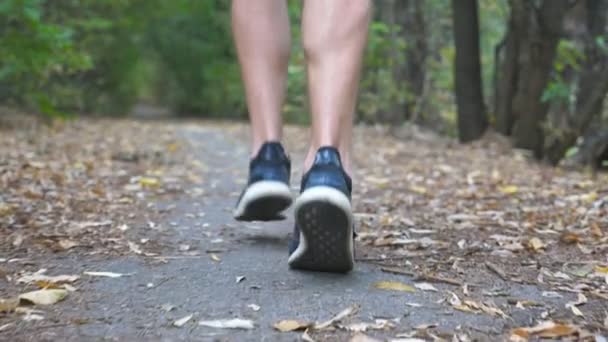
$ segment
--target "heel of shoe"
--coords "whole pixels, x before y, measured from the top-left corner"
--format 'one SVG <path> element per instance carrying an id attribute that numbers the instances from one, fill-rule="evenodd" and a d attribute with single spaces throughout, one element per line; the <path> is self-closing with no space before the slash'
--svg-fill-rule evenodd
<path id="1" fill-rule="evenodd" d="M 342 192 L 330 187 L 314 187 L 303 192 L 296 202 L 295 210 L 296 222 L 300 230 L 300 236 L 299 245 L 290 257 L 288 262 L 291 268 L 316 271 L 333 272 L 347 272 L 352 270 L 354 265 L 353 228 L 353 217 L 350 202 Z"/>

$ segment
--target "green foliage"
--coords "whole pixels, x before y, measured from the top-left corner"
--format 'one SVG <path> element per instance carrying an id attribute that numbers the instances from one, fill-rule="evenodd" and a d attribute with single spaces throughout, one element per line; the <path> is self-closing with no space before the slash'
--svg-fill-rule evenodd
<path id="1" fill-rule="evenodd" d="M 0 66 L 0 101 L 6 102 L 11 100 L 26 106 L 36 105 L 41 112 L 53 116 L 59 116 L 64 114 L 54 108 L 50 97 L 45 91 L 55 76 L 70 75 L 89 69 L 92 65 L 90 56 L 76 49 L 74 45 L 74 32 L 71 28 L 46 22 L 43 17 L 44 0 L 4 0 L 0 5 Z"/>
<path id="2" fill-rule="evenodd" d="M 390 26 L 382 22 L 377 21 L 371 22 L 366 55 L 364 61 L 365 70 L 360 87 L 360 94 L 359 109 L 362 119 L 368 121 L 375 121 L 376 114 L 387 112 L 399 108 L 404 108 L 408 95 L 407 83 L 403 80 L 399 80 L 394 70 L 399 66 L 405 63 L 405 54 L 407 46 L 398 26 Z"/>
<path id="3" fill-rule="evenodd" d="M 219 1 L 193 1 L 181 0 L 165 6 L 165 14 L 150 25 L 148 35 L 151 50 L 156 53 L 165 73 L 164 77 L 169 81 L 160 92 L 161 99 L 170 104 L 179 113 L 191 114 L 196 113 L 206 113 L 210 116 L 228 116 L 239 115 L 244 112 L 243 93 L 240 84 L 239 71 L 232 45 L 229 27 L 230 21 L 227 3 Z"/>
<path id="4" fill-rule="evenodd" d="M 568 106 L 573 106 L 574 98 L 573 84 L 566 79 L 567 72 L 571 70 L 576 71 L 580 70 L 581 64 L 585 60 L 585 56 L 582 50 L 571 40 L 561 39 L 558 45 L 554 65 L 554 71 L 551 79 L 541 97 L 541 101 L 546 102 L 561 104 Z"/>

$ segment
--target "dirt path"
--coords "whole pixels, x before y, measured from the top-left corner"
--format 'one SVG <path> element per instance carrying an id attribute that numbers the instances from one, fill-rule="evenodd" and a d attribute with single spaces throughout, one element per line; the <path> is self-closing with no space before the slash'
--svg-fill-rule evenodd
<path id="1" fill-rule="evenodd" d="M 588 334 L 599 339 L 608 329 L 604 321 L 608 305 L 608 279 L 604 282 L 606 254 L 581 254 L 567 242 L 561 247 L 559 235 L 539 235 L 538 241 L 500 230 L 488 209 L 446 213 L 447 207 L 435 212 L 456 228 L 449 230 L 429 217 L 412 214 L 424 199 L 430 211 L 438 199 L 425 194 L 442 191 L 413 178 L 426 174 L 421 170 L 419 175 L 400 174 L 401 179 L 408 179 L 408 200 L 395 188 L 385 186 L 396 174 L 363 167 L 358 177 L 363 181 L 356 198 L 360 230 L 356 271 L 346 275 L 290 271 L 287 266 L 287 238 L 293 219 L 267 224 L 233 222 L 230 212 L 245 177 L 247 150 L 242 141 L 243 128 L 212 124 L 179 124 L 171 127 L 171 138 L 187 150 L 185 163 L 194 167 L 179 175 L 191 180 L 190 184 L 170 190 L 171 175 L 160 176 L 166 191 L 138 197 L 142 212 L 124 213 L 123 218 L 130 218 L 128 230 L 114 220 L 112 226 L 127 233 L 124 253 L 97 252 L 93 241 L 89 249 L 76 247 L 54 253 L 15 247 L 13 232 L 1 255 L 6 279 L 0 285 L 3 299 L 37 286 L 17 282 L 19 278 L 45 267 L 48 275 L 74 274 L 81 277 L 71 285 L 78 288 L 59 303 L 41 308 L 41 320 L 27 319 L 23 313 L 6 313 L 0 320 L 0 339 L 9 341 L 106 340 L 126 341 L 145 340 L 298 341 L 304 332 L 278 332 L 272 325 L 282 320 L 325 321 L 346 308 L 356 308 L 351 315 L 323 330 L 310 329 L 308 333 L 314 340 L 347 340 L 358 332 L 382 340 L 415 336 L 423 340 L 508 340 L 514 328 L 535 326 L 539 321 L 553 321 L 573 330 L 564 335 Z M 580 247 L 605 252 L 605 218 L 587 215 L 588 224 L 598 224 L 602 236 L 589 246 L 580 230 L 571 236 Z M 231 319 L 251 320 L 254 329 L 220 329 L 199 325 L 200 321 Z M 504 184 L 496 197 L 505 198 L 518 208 L 529 206 L 525 197 L 515 203 L 511 197 L 525 186 Z M 423 165 L 419 156 L 428 156 L 428 166 L 442 148 L 431 144 L 417 152 L 412 167 Z M 595 196 L 587 202 L 590 211 L 595 204 L 605 211 L 606 188 L 594 187 Z M 371 133 L 367 139 L 377 139 L 379 148 L 396 145 L 381 134 Z M 396 191 L 400 197 L 394 208 L 386 207 L 385 193 Z M 500 218 L 506 226 L 518 216 L 521 224 L 528 219 L 520 214 L 503 214 Z M 91 271 L 120 273 L 122 277 L 113 278 L 85 275 Z M 302 131 L 294 129 L 290 144 L 295 147 Z M 174 321 L 192 315 L 191 319 L 178 328 Z M 466 225 L 486 225 L 479 233 Z M 456 170 L 460 166 L 445 159 L 443 163 Z M 301 148 L 294 147 L 296 161 L 301 154 Z M 138 179 L 139 185 L 154 181 Z M 535 199 L 536 207 L 546 205 Z M 567 227 L 567 216 L 560 221 Z"/>

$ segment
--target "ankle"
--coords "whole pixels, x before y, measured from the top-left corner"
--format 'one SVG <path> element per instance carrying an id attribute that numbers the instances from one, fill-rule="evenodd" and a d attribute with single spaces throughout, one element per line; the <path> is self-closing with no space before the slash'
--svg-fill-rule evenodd
<path id="1" fill-rule="evenodd" d="M 347 175 L 351 178 L 352 170 L 352 164 L 351 153 L 349 149 L 331 146 L 332 145 L 325 145 L 319 146 L 315 145 L 311 145 L 309 148 L 304 161 L 303 174 L 309 171 L 313 164 L 317 153 L 320 148 L 330 146 L 338 149 L 340 156 L 340 160 L 343 168 Z"/>

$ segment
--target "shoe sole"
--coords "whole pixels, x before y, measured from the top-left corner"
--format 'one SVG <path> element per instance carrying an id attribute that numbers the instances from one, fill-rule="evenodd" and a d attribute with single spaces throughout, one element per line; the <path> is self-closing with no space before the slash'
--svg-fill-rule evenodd
<path id="1" fill-rule="evenodd" d="M 293 201 L 290 189 L 286 184 L 278 181 L 260 181 L 254 183 L 247 188 L 236 208 L 234 212 L 235 219 L 242 221 L 265 221 L 281 219 L 284 218 L 279 214 L 289 207 Z"/>
<path id="2" fill-rule="evenodd" d="M 305 190 L 295 202 L 295 214 L 296 224 L 300 230 L 300 237 L 298 247 L 290 256 L 288 262 L 291 268 L 315 271 L 345 273 L 351 271 L 354 266 L 353 241 L 353 216 L 350 201 L 342 192 L 330 187 L 320 186 Z"/>

